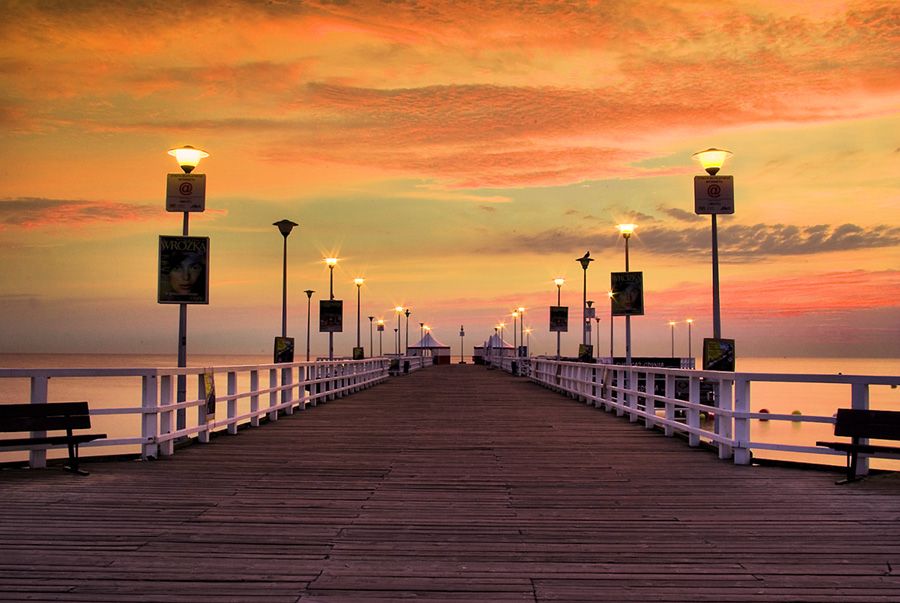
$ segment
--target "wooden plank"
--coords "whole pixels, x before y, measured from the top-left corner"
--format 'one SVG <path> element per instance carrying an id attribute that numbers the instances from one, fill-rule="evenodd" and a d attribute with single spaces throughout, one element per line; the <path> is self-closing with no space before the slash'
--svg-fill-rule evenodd
<path id="1" fill-rule="evenodd" d="M 393 601 L 410 597 L 425 601 L 684 601 L 896 601 L 900 585 L 900 475 L 882 475 L 842 488 L 832 484 L 838 473 L 776 467 L 736 467 L 710 453 L 508 375 L 481 367 L 453 365 L 429 368 L 259 427 L 181 450 L 171 459 L 151 462 L 89 462 L 92 475 L 81 480 L 53 469 L 0 471 L 0 599 L 60 601 Z"/>

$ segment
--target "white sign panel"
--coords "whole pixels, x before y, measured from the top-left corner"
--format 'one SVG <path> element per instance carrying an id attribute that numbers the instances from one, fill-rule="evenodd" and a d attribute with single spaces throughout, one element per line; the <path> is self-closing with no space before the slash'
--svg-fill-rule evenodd
<path id="1" fill-rule="evenodd" d="M 206 179 L 205 174 L 168 174 L 167 181 L 166 210 L 170 212 L 203 212 L 205 208 L 205 189 Z"/>
<path id="2" fill-rule="evenodd" d="M 734 214 L 734 189 L 732 176 L 695 176 L 694 181 L 695 203 L 695 214 Z"/>

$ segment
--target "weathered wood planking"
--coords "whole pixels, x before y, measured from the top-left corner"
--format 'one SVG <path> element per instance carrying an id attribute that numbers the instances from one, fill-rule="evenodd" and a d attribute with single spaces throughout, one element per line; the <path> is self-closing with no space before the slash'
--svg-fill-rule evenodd
<path id="1" fill-rule="evenodd" d="M 476 366 L 433 367 L 263 426 L 179 451 L 171 461 L 91 463 L 91 477 L 81 478 L 52 469 L 0 471 L 0 601 L 143 601 L 376 602 L 412 598 L 428 601 L 900 601 L 900 480 L 897 475 L 878 476 L 843 488 L 832 484 L 838 473 L 774 467 L 737 467 L 708 453 L 502 373 Z"/>

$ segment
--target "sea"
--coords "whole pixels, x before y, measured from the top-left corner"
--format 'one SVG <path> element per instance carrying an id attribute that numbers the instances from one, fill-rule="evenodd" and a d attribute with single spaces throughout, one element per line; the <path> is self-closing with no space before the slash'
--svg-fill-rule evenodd
<path id="1" fill-rule="evenodd" d="M 850 407 L 850 385 L 754 382 L 751 386 L 751 411 L 767 411 L 774 414 L 799 414 L 809 416 L 832 416 L 838 408 Z M 738 359 L 736 369 L 741 372 L 791 374 L 897 376 L 900 384 L 900 358 L 830 358 L 749 357 Z M 50 381 L 48 396 L 50 401 L 88 400 L 93 408 L 117 408 L 140 407 L 142 381 L 137 377 L 113 377 L 109 378 L 55 378 Z M 0 354 L 0 368 L 126 368 L 171 367 L 177 364 L 173 355 L 97 354 Z M 818 440 L 833 439 L 833 429 L 831 424 L 773 421 L 752 421 L 751 440 L 811 447 Z M 139 414 L 98 416 L 93 418 L 93 428 L 114 437 L 134 437 L 140 434 Z M 188 365 L 194 367 L 218 367 L 271 363 L 270 355 L 198 355 L 188 356 Z M 759 449 L 753 451 L 754 458 L 831 465 L 843 465 L 843 457 Z M 0 403 L 28 402 L 30 384 L 28 378 L 0 378 Z M 870 409 L 900 410 L 900 386 L 870 386 Z M 83 456 L 138 453 L 137 446 L 84 448 Z M 0 463 L 17 462 L 27 458 L 27 452 L 0 452 Z M 872 459 L 872 467 L 900 470 L 900 461 Z M 51 458 L 64 456 L 63 451 L 50 451 Z"/>

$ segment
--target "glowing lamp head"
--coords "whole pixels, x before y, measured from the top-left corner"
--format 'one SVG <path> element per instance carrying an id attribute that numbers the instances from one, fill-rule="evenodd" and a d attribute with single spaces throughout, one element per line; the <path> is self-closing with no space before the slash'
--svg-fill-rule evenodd
<path id="1" fill-rule="evenodd" d="M 514 318 L 518 318 L 519 314 L 518 311 L 513 311 L 511 314 L 512 317 Z"/>
<path id="2" fill-rule="evenodd" d="M 699 161 L 706 172 L 711 175 L 716 175 L 719 171 L 728 157 L 732 155 L 730 151 L 713 148 L 695 153 L 691 157 Z"/>
<path id="3" fill-rule="evenodd" d="M 430 326 L 426 325 L 423 326 L 425 332 L 428 333 L 432 330 Z"/>
<path id="4" fill-rule="evenodd" d="M 394 311 L 399 314 L 402 314 L 404 310 L 404 308 L 400 306 L 398 306 L 394 308 Z"/>
<path id="5" fill-rule="evenodd" d="M 556 278 L 555 280 L 554 278 L 554 283 L 557 287 L 561 287 L 565 282 L 565 279 L 561 278 Z"/>
<path id="6" fill-rule="evenodd" d="M 338 258 L 333 257 L 329 257 L 324 260 L 326 264 L 329 268 L 334 268 L 338 262 Z"/>
<path id="7" fill-rule="evenodd" d="M 614 298 L 614 292 L 610 290 L 610 291 L 607 292 L 610 299 Z"/>
<path id="8" fill-rule="evenodd" d="M 361 287 L 362 284 L 364 284 L 365 280 L 364 278 L 358 277 L 354 279 L 354 283 L 357 287 Z"/>
<path id="9" fill-rule="evenodd" d="M 628 224 L 618 224 L 617 228 L 624 238 L 629 238 L 634 232 L 637 227 L 637 224 L 626 223 Z"/>
<path id="10" fill-rule="evenodd" d="M 380 318 L 377 321 L 377 325 L 383 327 L 385 324 L 385 320 Z"/>
<path id="11" fill-rule="evenodd" d="M 673 321 L 669 321 L 668 324 L 671 327 L 673 327 L 677 324 Z"/>
<path id="12" fill-rule="evenodd" d="M 184 145 L 183 147 L 171 149 L 167 153 L 173 156 L 185 173 L 191 173 L 198 164 L 200 160 L 209 156 L 207 152 L 193 147 L 189 145 Z"/>
<path id="13" fill-rule="evenodd" d="M 520 313 L 518 314 L 523 314 L 525 312 L 525 308 L 523 307 L 518 307 L 517 310 Z"/>
<path id="14" fill-rule="evenodd" d="M 694 322 L 692 318 L 691 320 L 690 318 L 685 321 L 689 324 L 692 324 Z"/>

